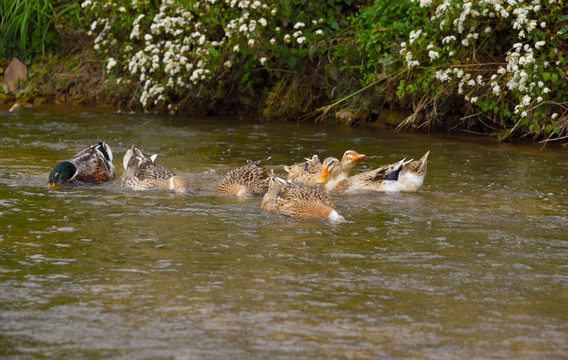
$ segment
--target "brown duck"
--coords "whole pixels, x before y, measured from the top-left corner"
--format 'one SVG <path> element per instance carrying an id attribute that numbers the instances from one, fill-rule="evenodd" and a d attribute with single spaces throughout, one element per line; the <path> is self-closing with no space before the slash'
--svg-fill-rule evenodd
<path id="1" fill-rule="evenodd" d="M 219 181 L 217 188 L 217 193 L 237 196 L 256 195 L 264 194 L 269 189 L 270 173 L 270 169 L 260 166 L 260 164 L 270 159 L 270 156 L 256 161 L 249 160 L 248 164 L 232 170 L 226 174 L 224 178 Z"/>

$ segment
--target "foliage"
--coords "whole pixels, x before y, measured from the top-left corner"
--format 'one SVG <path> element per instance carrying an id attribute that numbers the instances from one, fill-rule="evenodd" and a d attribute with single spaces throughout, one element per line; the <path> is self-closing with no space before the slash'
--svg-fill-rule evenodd
<path id="1" fill-rule="evenodd" d="M 2 33 L 0 40 L 0 54 L 8 58 L 16 56 L 29 63 L 33 57 L 44 55 L 48 48 L 52 48 L 58 44 L 58 36 L 54 24 L 57 19 L 64 17 L 68 20 L 72 18 L 79 19 L 79 7 L 71 0 L 60 1 L 40 0 L 0 0 L 0 26 Z M 67 21 L 66 26 L 71 25 Z"/>
<path id="2" fill-rule="evenodd" d="M 355 7 L 350 0 L 330 0 L 325 2 L 298 0 L 287 0 L 278 2 L 238 0 L 179 1 L 164 0 L 157 9 L 152 1 L 103 0 L 99 1 L 85 0 L 82 5 L 88 12 L 92 21 L 91 29 L 95 37 L 94 46 L 107 60 L 107 68 L 117 82 L 124 86 L 137 88 L 137 97 L 143 109 L 150 111 L 167 110 L 174 113 L 188 106 L 190 101 L 205 99 L 210 102 L 221 101 L 226 102 L 244 94 L 256 100 L 274 85 L 279 92 L 282 76 L 304 73 L 322 52 L 318 43 L 344 26 L 342 18 Z"/>
<path id="3" fill-rule="evenodd" d="M 400 81 L 398 91 L 399 97 L 428 98 L 416 111 L 412 121 L 419 119 L 418 112 L 428 108 L 432 109 L 443 100 L 452 95 L 464 100 L 462 120 L 475 118 L 500 132 L 500 136 L 504 138 L 515 132 L 540 136 L 559 136 L 568 131 L 567 127 L 562 125 L 568 115 L 566 110 L 568 86 L 563 76 L 568 60 L 564 55 L 568 47 L 566 28 L 568 7 L 561 1 L 552 0 L 542 1 L 520 0 L 497 1 L 493 0 L 447 0 L 440 2 L 425 0 L 414 1 L 415 5 L 428 10 L 431 19 L 424 26 L 410 31 L 406 42 L 402 42 L 399 60 L 406 70 L 405 79 Z"/>

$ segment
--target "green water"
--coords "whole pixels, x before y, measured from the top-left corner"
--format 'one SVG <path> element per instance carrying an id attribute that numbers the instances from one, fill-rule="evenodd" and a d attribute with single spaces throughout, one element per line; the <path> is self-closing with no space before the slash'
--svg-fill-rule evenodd
<path id="1" fill-rule="evenodd" d="M 223 119 L 192 119 L 123 115 L 79 109 L 56 108 L 9 113 L 1 110 L 0 139 L 0 358 L 5 359 L 203 359 L 369 359 L 386 358 L 409 359 L 542 359 L 565 358 L 568 353 L 568 160 L 566 150 L 496 143 L 473 138 L 399 134 L 369 130 L 280 123 L 262 124 Z M 301 221 L 261 212 L 260 198 L 238 199 L 214 195 L 216 182 L 228 171 L 250 160 L 270 155 L 275 172 L 284 176 L 283 167 L 316 153 L 322 158 L 341 155 L 350 148 L 368 156 L 352 173 L 431 151 L 425 185 L 415 194 L 381 194 L 334 198 L 339 212 L 349 221 L 336 225 L 323 221 Z M 134 193 L 115 184 L 49 191 L 46 177 L 53 166 L 102 139 L 113 148 L 118 177 L 122 172 L 122 156 L 132 144 L 147 154 L 158 153 L 156 162 L 178 173 L 199 190 L 195 196 L 164 193 Z"/>

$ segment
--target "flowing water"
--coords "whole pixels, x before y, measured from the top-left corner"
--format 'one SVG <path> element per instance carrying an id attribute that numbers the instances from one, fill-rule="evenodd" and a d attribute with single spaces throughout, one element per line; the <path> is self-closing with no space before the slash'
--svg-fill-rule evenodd
<path id="1" fill-rule="evenodd" d="M 315 126 L 304 123 L 256 123 L 230 119 L 189 119 L 117 114 L 85 109 L 50 108 L 13 113 L 1 112 L 0 153 L 0 357 L 4 359 L 197 359 L 201 358 L 246 359 L 367 359 L 386 358 L 409 359 L 548 359 L 568 357 L 568 160 L 566 150 L 496 143 L 480 138 L 398 134 L 378 130 Z M 259 198 L 238 199 L 215 195 L 216 182 L 228 171 L 244 164 L 246 160 L 272 156 L 268 164 L 283 176 L 283 166 L 312 155 L 340 157 L 348 148 L 368 155 L 353 173 L 431 151 L 425 185 L 413 194 L 379 194 L 334 198 L 338 211 L 348 222 L 302 221 L 262 212 Z M 122 156 L 132 144 L 147 154 L 158 154 L 156 162 L 178 173 L 199 189 L 195 195 L 152 192 L 137 193 L 119 187 L 116 181 L 102 186 L 78 187 L 59 191 L 47 190 L 47 176 L 53 166 L 102 139 L 112 147 L 118 177 L 122 172 Z"/>

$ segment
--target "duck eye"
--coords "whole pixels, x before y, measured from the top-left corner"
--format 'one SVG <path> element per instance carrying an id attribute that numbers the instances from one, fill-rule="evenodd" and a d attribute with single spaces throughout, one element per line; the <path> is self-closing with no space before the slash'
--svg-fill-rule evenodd
<path id="1" fill-rule="evenodd" d="M 55 176 L 56 179 L 60 178 L 61 174 L 60 173 L 56 173 Z"/>

